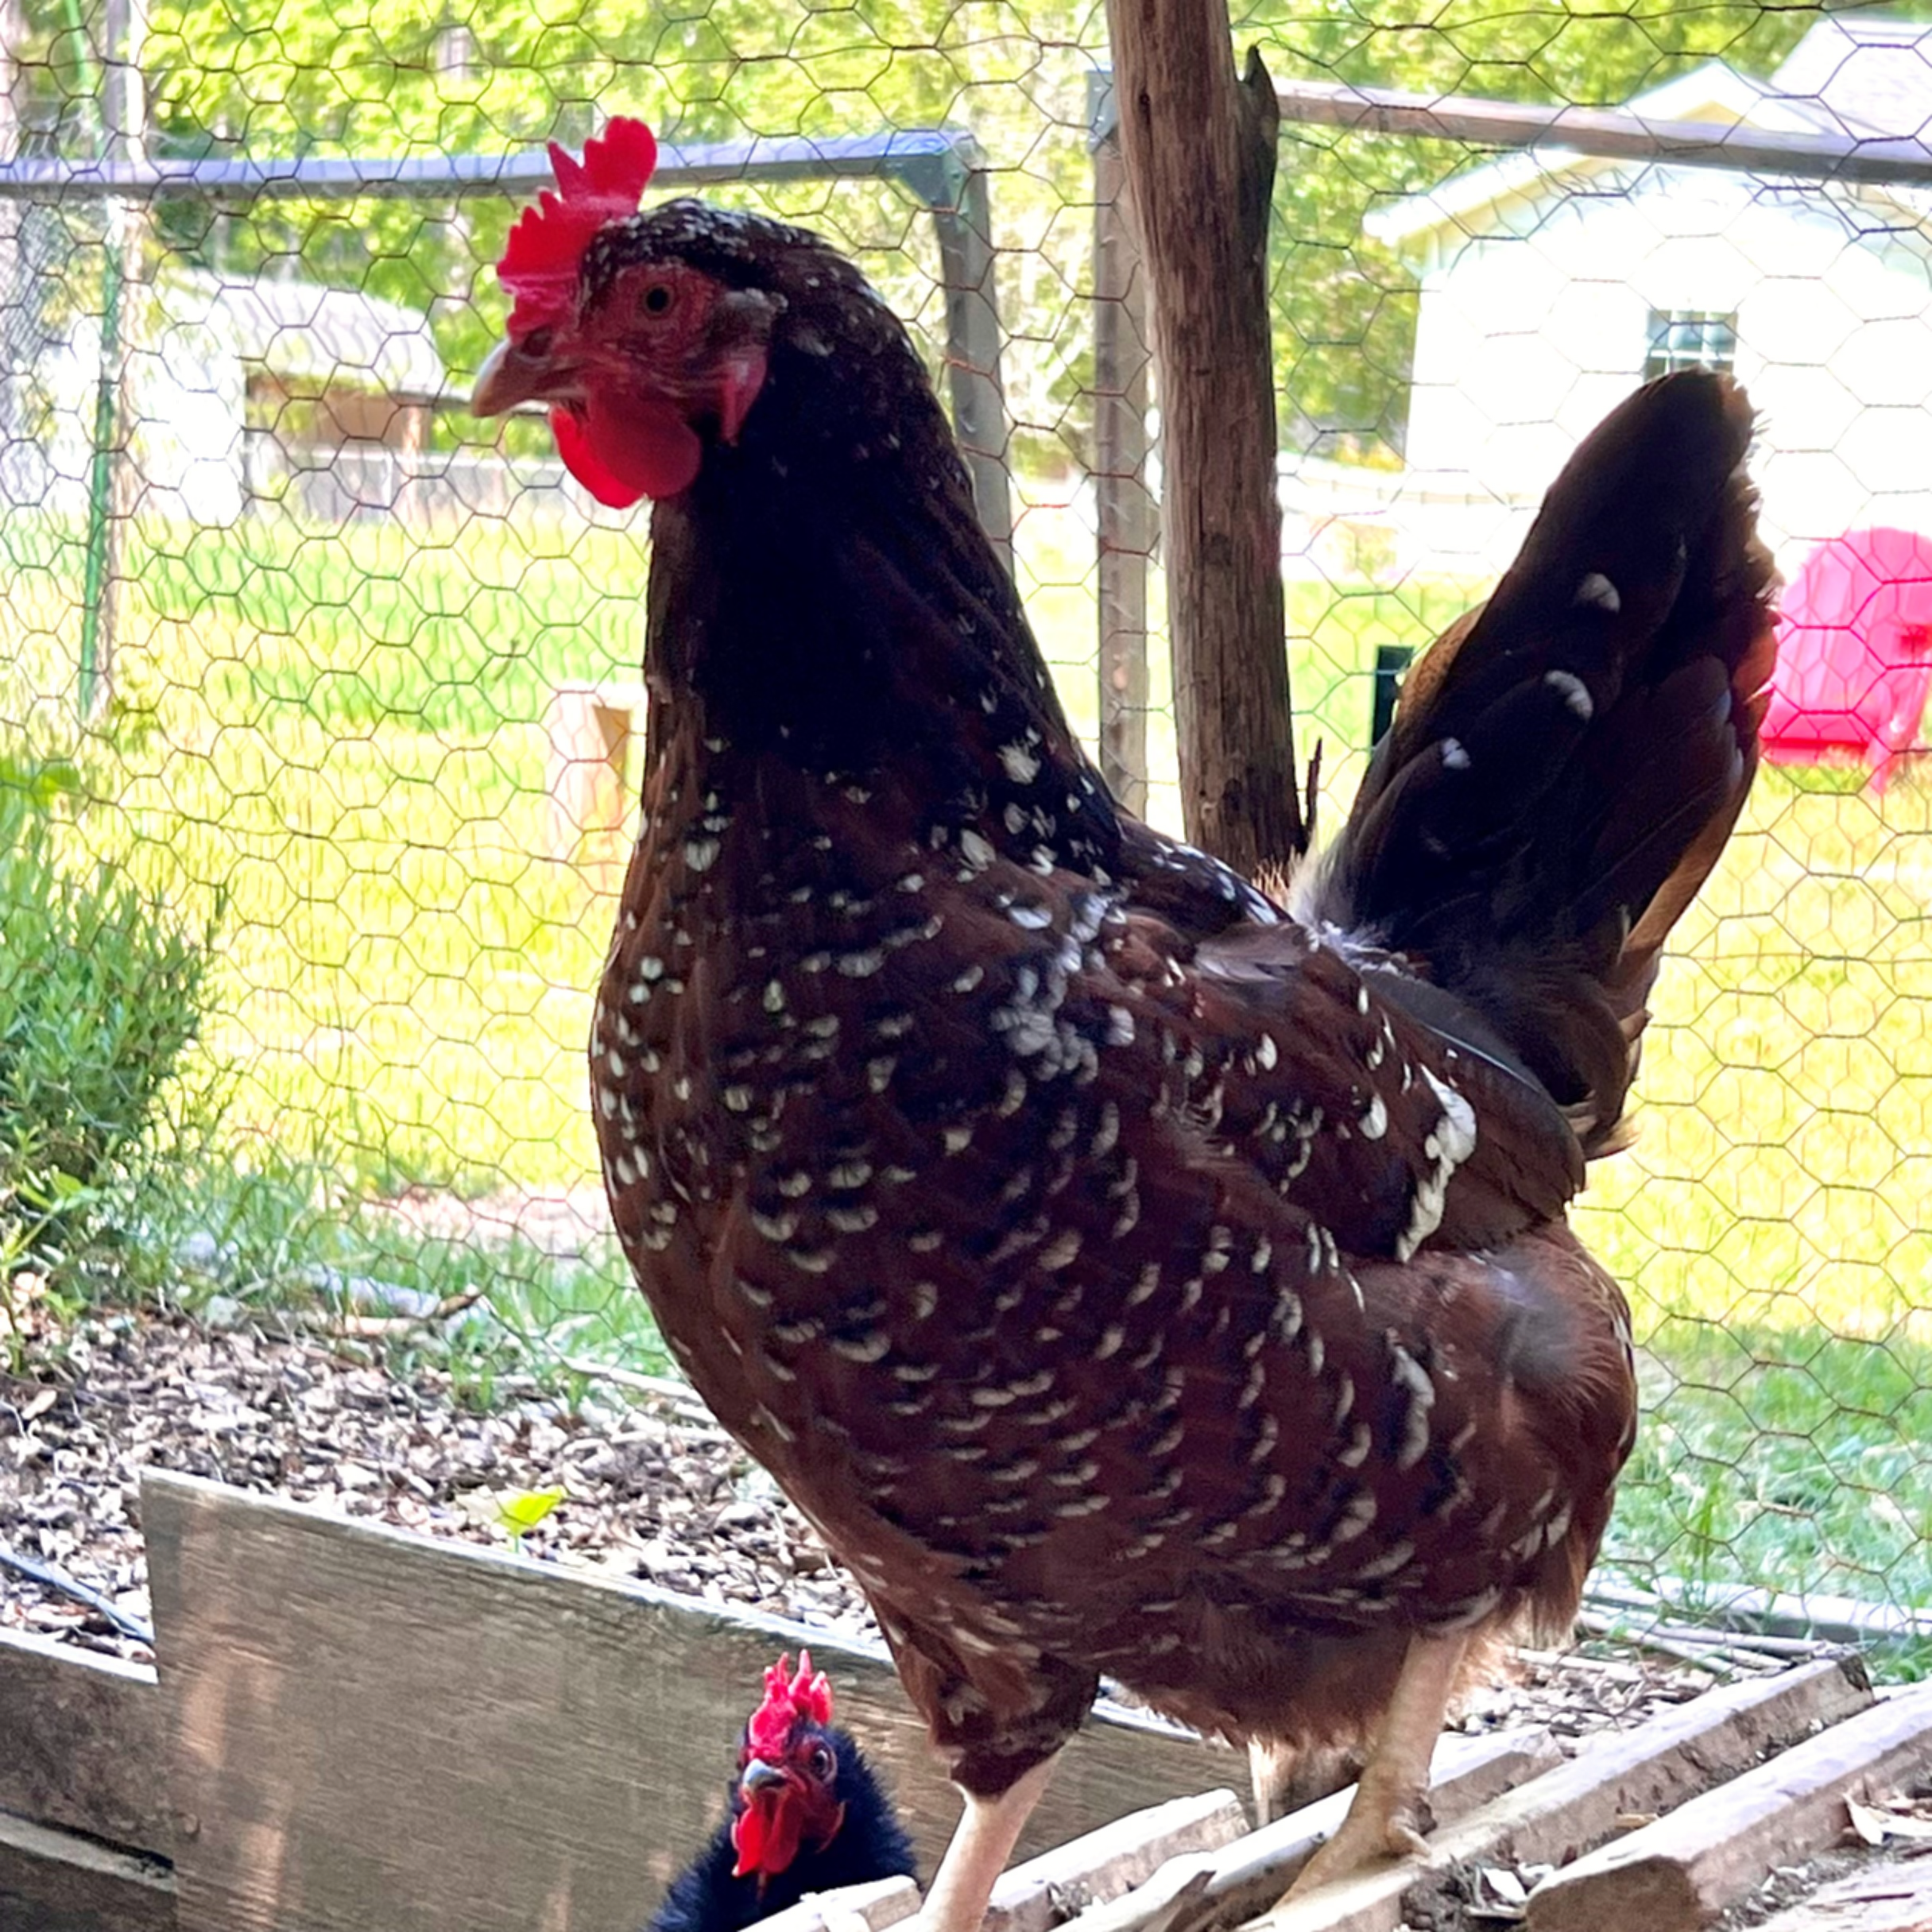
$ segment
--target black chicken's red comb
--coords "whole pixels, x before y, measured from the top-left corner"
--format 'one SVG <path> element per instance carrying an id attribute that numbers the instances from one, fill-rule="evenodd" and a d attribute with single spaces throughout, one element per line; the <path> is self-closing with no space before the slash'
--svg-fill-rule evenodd
<path id="1" fill-rule="evenodd" d="M 801 1650 L 796 1676 L 791 1673 L 788 1659 L 784 1655 L 765 1671 L 765 1697 L 748 1725 L 748 1739 L 755 1756 L 781 1753 L 793 1725 L 800 1717 L 822 1726 L 831 1721 L 831 1695 L 828 1677 L 823 1671 L 813 1673 L 809 1652 Z"/>
<path id="2" fill-rule="evenodd" d="M 548 145 L 559 191 L 544 191 L 536 207 L 527 207 L 513 228 L 497 267 L 498 280 L 514 300 L 509 327 L 513 337 L 567 319 L 573 302 L 580 258 L 589 241 L 607 222 L 635 214 L 656 166 L 658 145 L 651 128 L 637 118 L 617 116 L 608 123 L 602 136 L 587 141 L 581 163 L 555 141 Z"/>

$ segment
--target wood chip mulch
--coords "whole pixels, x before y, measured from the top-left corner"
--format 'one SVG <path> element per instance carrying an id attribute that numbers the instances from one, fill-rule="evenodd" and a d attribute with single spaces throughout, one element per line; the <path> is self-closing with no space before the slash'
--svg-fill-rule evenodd
<path id="1" fill-rule="evenodd" d="M 591 1400 L 574 1412 L 533 1396 L 479 1415 L 453 1399 L 447 1374 L 425 1369 L 405 1380 L 348 1359 L 326 1339 L 245 1326 L 212 1331 L 183 1318 L 122 1314 L 84 1321 L 47 1365 L 13 1376 L 0 1368 L 0 1547 L 95 1590 L 127 1618 L 149 1621 L 145 1560 L 138 1526 L 139 1473 L 146 1466 L 188 1473 L 419 1531 L 507 1548 L 502 1506 L 531 1493 L 562 1489 L 563 1500 L 518 1540 L 521 1551 L 873 1637 L 863 1599 L 768 1479 L 716 1426 L 667 1407 Z M 0 1563 L 0 1623 L 132 1658 L 149 1654 L 97 1612 Z"/>
<path id="2" fill-rule="evenodd" d="M 521 1554 L 780 1615 L 876 1643 L 877 1632 L 858 1590 L 763 1473 L 685 1396 L 637 1400 L 621 1384 L 572 1411 L 530 1390 L 486 1414 L 463 1406 L 440 1370 L 395 1377 L 327 1337 L 250 1325 L 213 1330 L 181 1315 L 121 1313 L 87 1317 L 14 1375 L 0 1365 L 0 1624 L 137 1660 L 152 1658 L 136 1632 L 151 1620 L 137 1507 L 140 1471 L 147 1466 L 201 1476 L 362 1519 L 500 1548 L 509 1546 L 502 1506 L 529 1493 L 560 1489 L 563 1500 L 519 1542 Z M 1587 1652 L 1512 1654 L 1496 1685 L 1473 1696 L 1458 1721 L 1470 1733 L 1538 1723 L 1568 1736 L 1633 1725 L 1712 1686 L 1713 1671 L 1600 1644 Z M 21 1570 L 45 1569 L 103 1600 L 98 1608 Z"/>

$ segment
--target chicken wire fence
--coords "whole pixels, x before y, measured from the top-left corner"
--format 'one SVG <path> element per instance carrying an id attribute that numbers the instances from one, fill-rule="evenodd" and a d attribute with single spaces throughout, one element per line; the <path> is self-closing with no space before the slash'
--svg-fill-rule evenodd
<path id="1" fill-rule="evenodd" d="M 1105 15 L 1057 0 L 471 3 L 446 10 L 7 0 L 0 153 L 0 710 L 10 788 L 49 819 L 69 874 L 100 858 L 159 899 L 206 969 L 154 981 L 196 1010 L 173 1037 L 106 1024 L 145 1100 L 130 1129 L 158 1156 L 118 1240 L 168 1292 L 219 1311 L 296 1301 L 399 1334 L 477 1383 L 568 1365 L 661 1368 L 648 1318 L 610 1247 L 587 1115 L 583 1042 L 628 837 L 648 522 L 596 508 L 563 477 L 540 423 L 478 424 L 463 403 L 505 310 L 490 269 L 554 137 L 575 145 L 612 110 L 644 113 L 676 148 L 660 178 L 807 222 L 854 252 L 930 351 L 1071 713 L 1129 802 L 1178 826 L 1144 302 L 1107 96 Z M 1696 362 L 1736 368 L 1764 412 L 1755 468 L 1790 594 L 1771 755 L 1731 851 L 1680 932 L 1646 1051 L 1638 1144 L 1597 1171 L 1578 1223 L 1632 1292 L 1648 1408 L 1596 1600 L 1609 1615 L 1721 1619 L 1733 1607 L 1895 1628 L 1932 1594 L 1932 789 L 1918 765 L 1932 643 L 1932 31 L 1886 13 L 1652 4 L 1611 14 L 1450 5 L 1424 25 L 1368 4 L 1303 2 L 1239 20 L 1284 91 L 1272 257 L 1291 668 L 1303 756 L 1322 741 L 1324 811 L 1343 811 L 1407 655 L 1484 591 L 1579 436 L 1644 375 Z M 14 869 L 0 1025 L 0 1241 L 14 1334 L 74 1204 L 112 1194 L 126 1143 L 51 1130 L 22 1096 L 22 876 Z M 77 1079 L 42 1082 L 46 1118 L 113 1111 Z M 141 971 L 111 985 L 116 1016 L 142 997 Z M 145 1078 L 192 1036 L 173 1081 Z M 55 1017 L 84 1032 L 85 988 Z"/>

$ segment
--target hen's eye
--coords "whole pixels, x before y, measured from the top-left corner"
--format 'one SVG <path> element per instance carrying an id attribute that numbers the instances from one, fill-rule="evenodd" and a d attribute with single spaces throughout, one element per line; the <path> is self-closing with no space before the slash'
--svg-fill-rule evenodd
<path id="1" fill-rule="evenodd" d="M 531 331 L 525 338 L 521 346 L 524 353 L 533 357 L 541 358 L 548 353 L 552 343 L 553 331 L 548 326 Z"/>
<path id="2" fill-rule="evenodd" d="M 673 304 L 673 292 L 666 283 L 652 283 L 644 291 L 640 306 L 645 313 L 654 316 L 660 316 L 667 312 Z"/>
<path id="3" fill-rule="evenodd" d="M 812 1775 L 821 1779 L 829 1778 L 834 1766 L 832 1754 L 827 1748 L 822 1744 L 815 1747 L 808 1760 L 809 1768 Z"/>

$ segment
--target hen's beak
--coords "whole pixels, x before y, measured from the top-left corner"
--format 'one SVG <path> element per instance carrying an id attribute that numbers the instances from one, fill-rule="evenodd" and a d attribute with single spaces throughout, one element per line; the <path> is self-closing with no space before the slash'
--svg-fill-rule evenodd
<path id="1" fill-rule="evenodd" d="M 499 416 L 525 402 L 547 396 L 558 374 L 551 358 L 531 354 L 505 338 L 491 352 L 477 375 L 470 404 L 470 414 L 480 418 Z"/>
<path id="2" fill-rule="evenodd" d="M 789 1782 L 784 1770 L 761 1760 L 753 1760 L 741 1773 L 740 1789 L 748 1800 L 764 1791 L 784 1787 Z"/>

